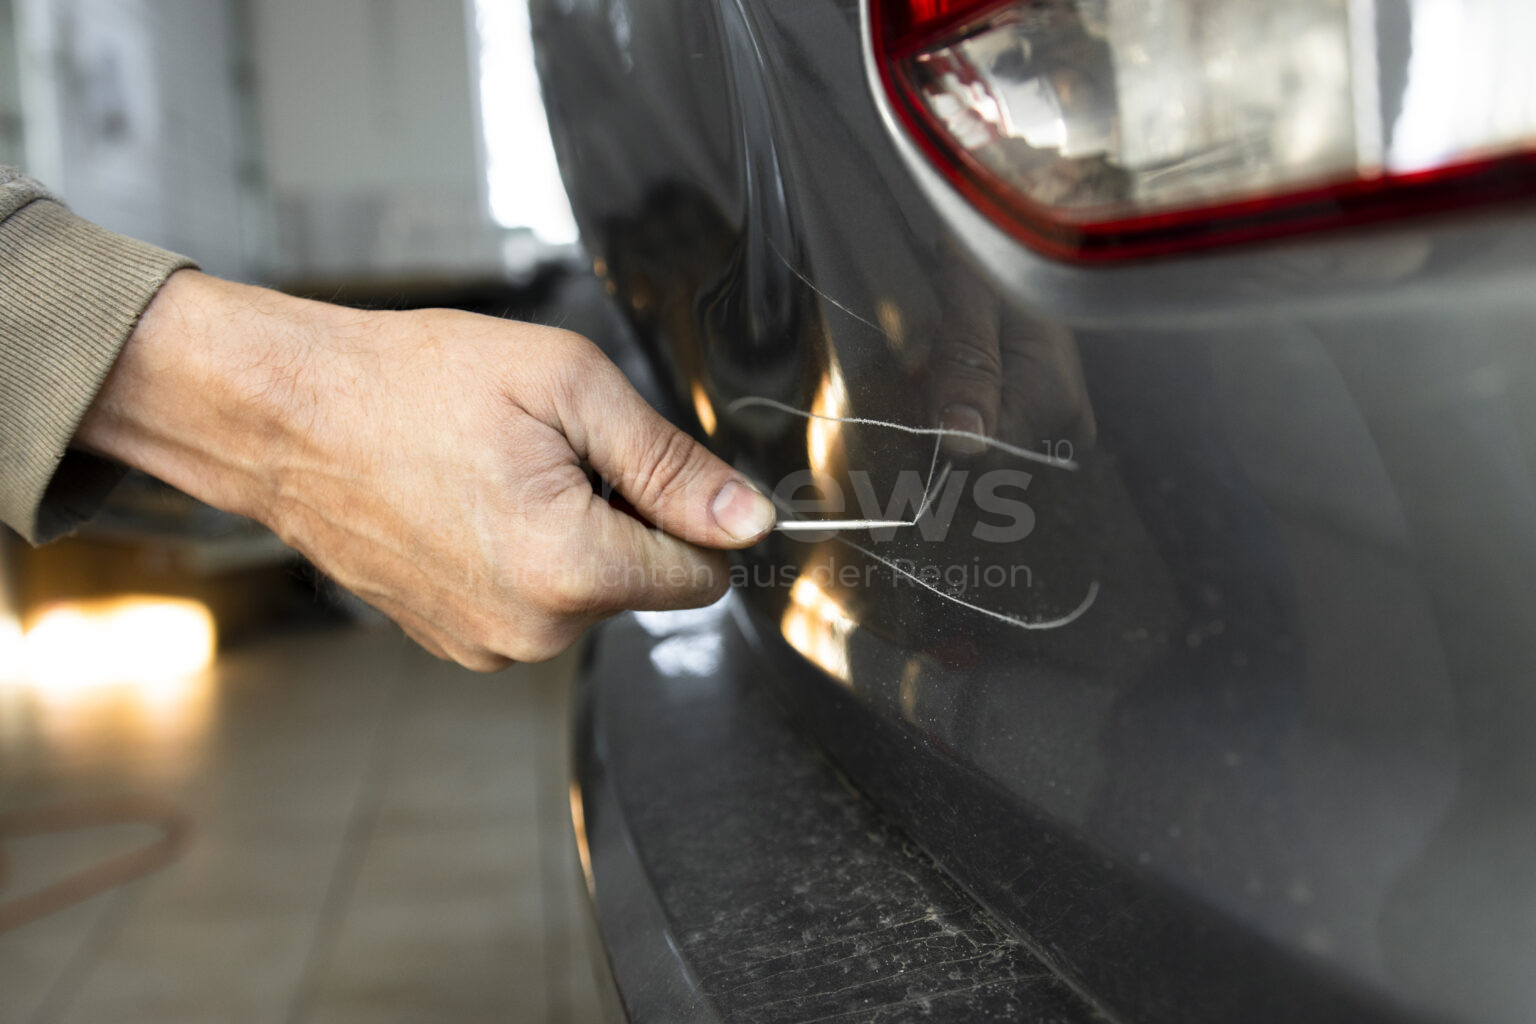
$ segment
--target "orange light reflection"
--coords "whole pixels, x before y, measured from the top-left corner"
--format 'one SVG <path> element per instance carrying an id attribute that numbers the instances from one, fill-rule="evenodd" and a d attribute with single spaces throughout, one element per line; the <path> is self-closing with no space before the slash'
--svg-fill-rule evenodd
<path id="1" fill-rule="evenodd" d="M 790 589 L 789 603 L 781 620 L 781 633 L 792 647 L 831 676 L 846 685 L 851 682 L 851 669 L 847 642 L 857 624 L 836 601 L 808 576 L 802 574 Z"/>
<path id="2" fill-rule="evenodd" d="M 717 418 L 712 404 L 701 381 L 695 380 L 691 388 L 691 394 L 696 414 L 701 426 L 707 435 L 713 436 L 717 426 Z"/>
<path id="3" fill-rule="evenodd" d="M 829 365 L 815 394 L 810 410 L 813 415 L 807 422 L 807 450 L 810 467 L 816 476 L 825 476 L 831 474 L 833 457 L 838 450 L 844 426 L 836 419 L 848 416 L 850 398 L 840 367 L 834 358 Z"/>

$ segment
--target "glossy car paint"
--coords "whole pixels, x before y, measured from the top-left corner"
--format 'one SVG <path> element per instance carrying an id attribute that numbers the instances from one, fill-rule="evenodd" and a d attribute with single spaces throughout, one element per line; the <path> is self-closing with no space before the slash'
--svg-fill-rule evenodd
<path id="1" fill-rule="evenodd" d="M 1075 470 L 997 450 L 953 459 L 953 519 L 941 539 L 916 528 L 814 540 L 773 536 L 739 563 L 740 624 L 760 645 L 754 666 L 865 793 L 1099 1014 L 1119 1020 L 1530 1019 L 1536 991 L 1536 494 L 1530 469 L 1536 429 L 1536 217 L 1520 206 L 1114 267 L 1077 267 L 1031 255 L 953 193 L 895 128 L 870 77 L 860 5 L 846 0 L 534 0 L 535 37 L 557 151 L 588 251 L 701 438 L 768 488 L 807 470 L 848 500 L 803 514 L 850 515 L 859 475 L 880 502 L 933 463 L 933 438 L 731 403 L 753 395 L 819 414 L 931 427 L 957 374 L 991 382 L 1003 399 L 996 436 L 1026 450 L 1071 452 Z M 976 529 L 1010 522 L 979 504 L 976 481 L 1001 469 L 1033 519 L 1026 537 L 997 544 Z M 1009 586 L 974 585 L 944 572 L 1003 566 Z M 937 570 L 924 588 L 873 557 Z M 1092 594 L 1092 605 L 1060 629 L 1022 628 L 1072 614 Z"/>

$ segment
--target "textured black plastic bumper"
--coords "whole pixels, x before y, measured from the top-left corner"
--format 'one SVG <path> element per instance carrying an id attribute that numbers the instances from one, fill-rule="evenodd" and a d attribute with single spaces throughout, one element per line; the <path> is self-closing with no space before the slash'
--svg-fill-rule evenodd
<path id="1" fill-rule="evenodd" d="M 732 620 L 728 602 L 706 612 L 624 617 L 598 631 L 586 654 L 578 700 L 573 813 L 607 961 L 627 1015 L 639 1022 L 860 1020 L 1073 1021 L 1090 1018 L 1085 1005 L 881 817 L 796 730 L 779 703 L 749 676 L 764 662 Z"/>

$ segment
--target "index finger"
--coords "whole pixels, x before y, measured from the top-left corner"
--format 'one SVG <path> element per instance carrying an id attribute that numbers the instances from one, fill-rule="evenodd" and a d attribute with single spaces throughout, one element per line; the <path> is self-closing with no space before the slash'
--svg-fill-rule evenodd
<path id="1" fill-rule="evenodd" d="M 611 507 L 595 494 L 581 525 L 586 537 L 583 546 L 586 552 L 581 571 L 591 582 L 590 610 L 600 616 L 624 610 L 668 610 L 707 606 L 724 594 L 729 585 L 729 563 L 722 553 L 700 548 Z"/>

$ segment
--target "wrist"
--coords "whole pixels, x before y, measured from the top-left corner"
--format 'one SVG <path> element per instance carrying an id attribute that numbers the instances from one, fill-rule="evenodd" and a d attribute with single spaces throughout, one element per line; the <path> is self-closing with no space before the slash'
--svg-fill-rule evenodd
<path id="1" fill-rule="evenodd" d="M 137 324 L 76 434 L 74 444 L 138 468 L 214 506 L 268 522 L 274 514 L 284 466 L 305 417 L 294 414 L 313 405 L 307 395 L 317 318 L 314 310 L 335 310 L 264 289 L 228 282 L 194 271 L 180 271 L 168 278 Z"/>

